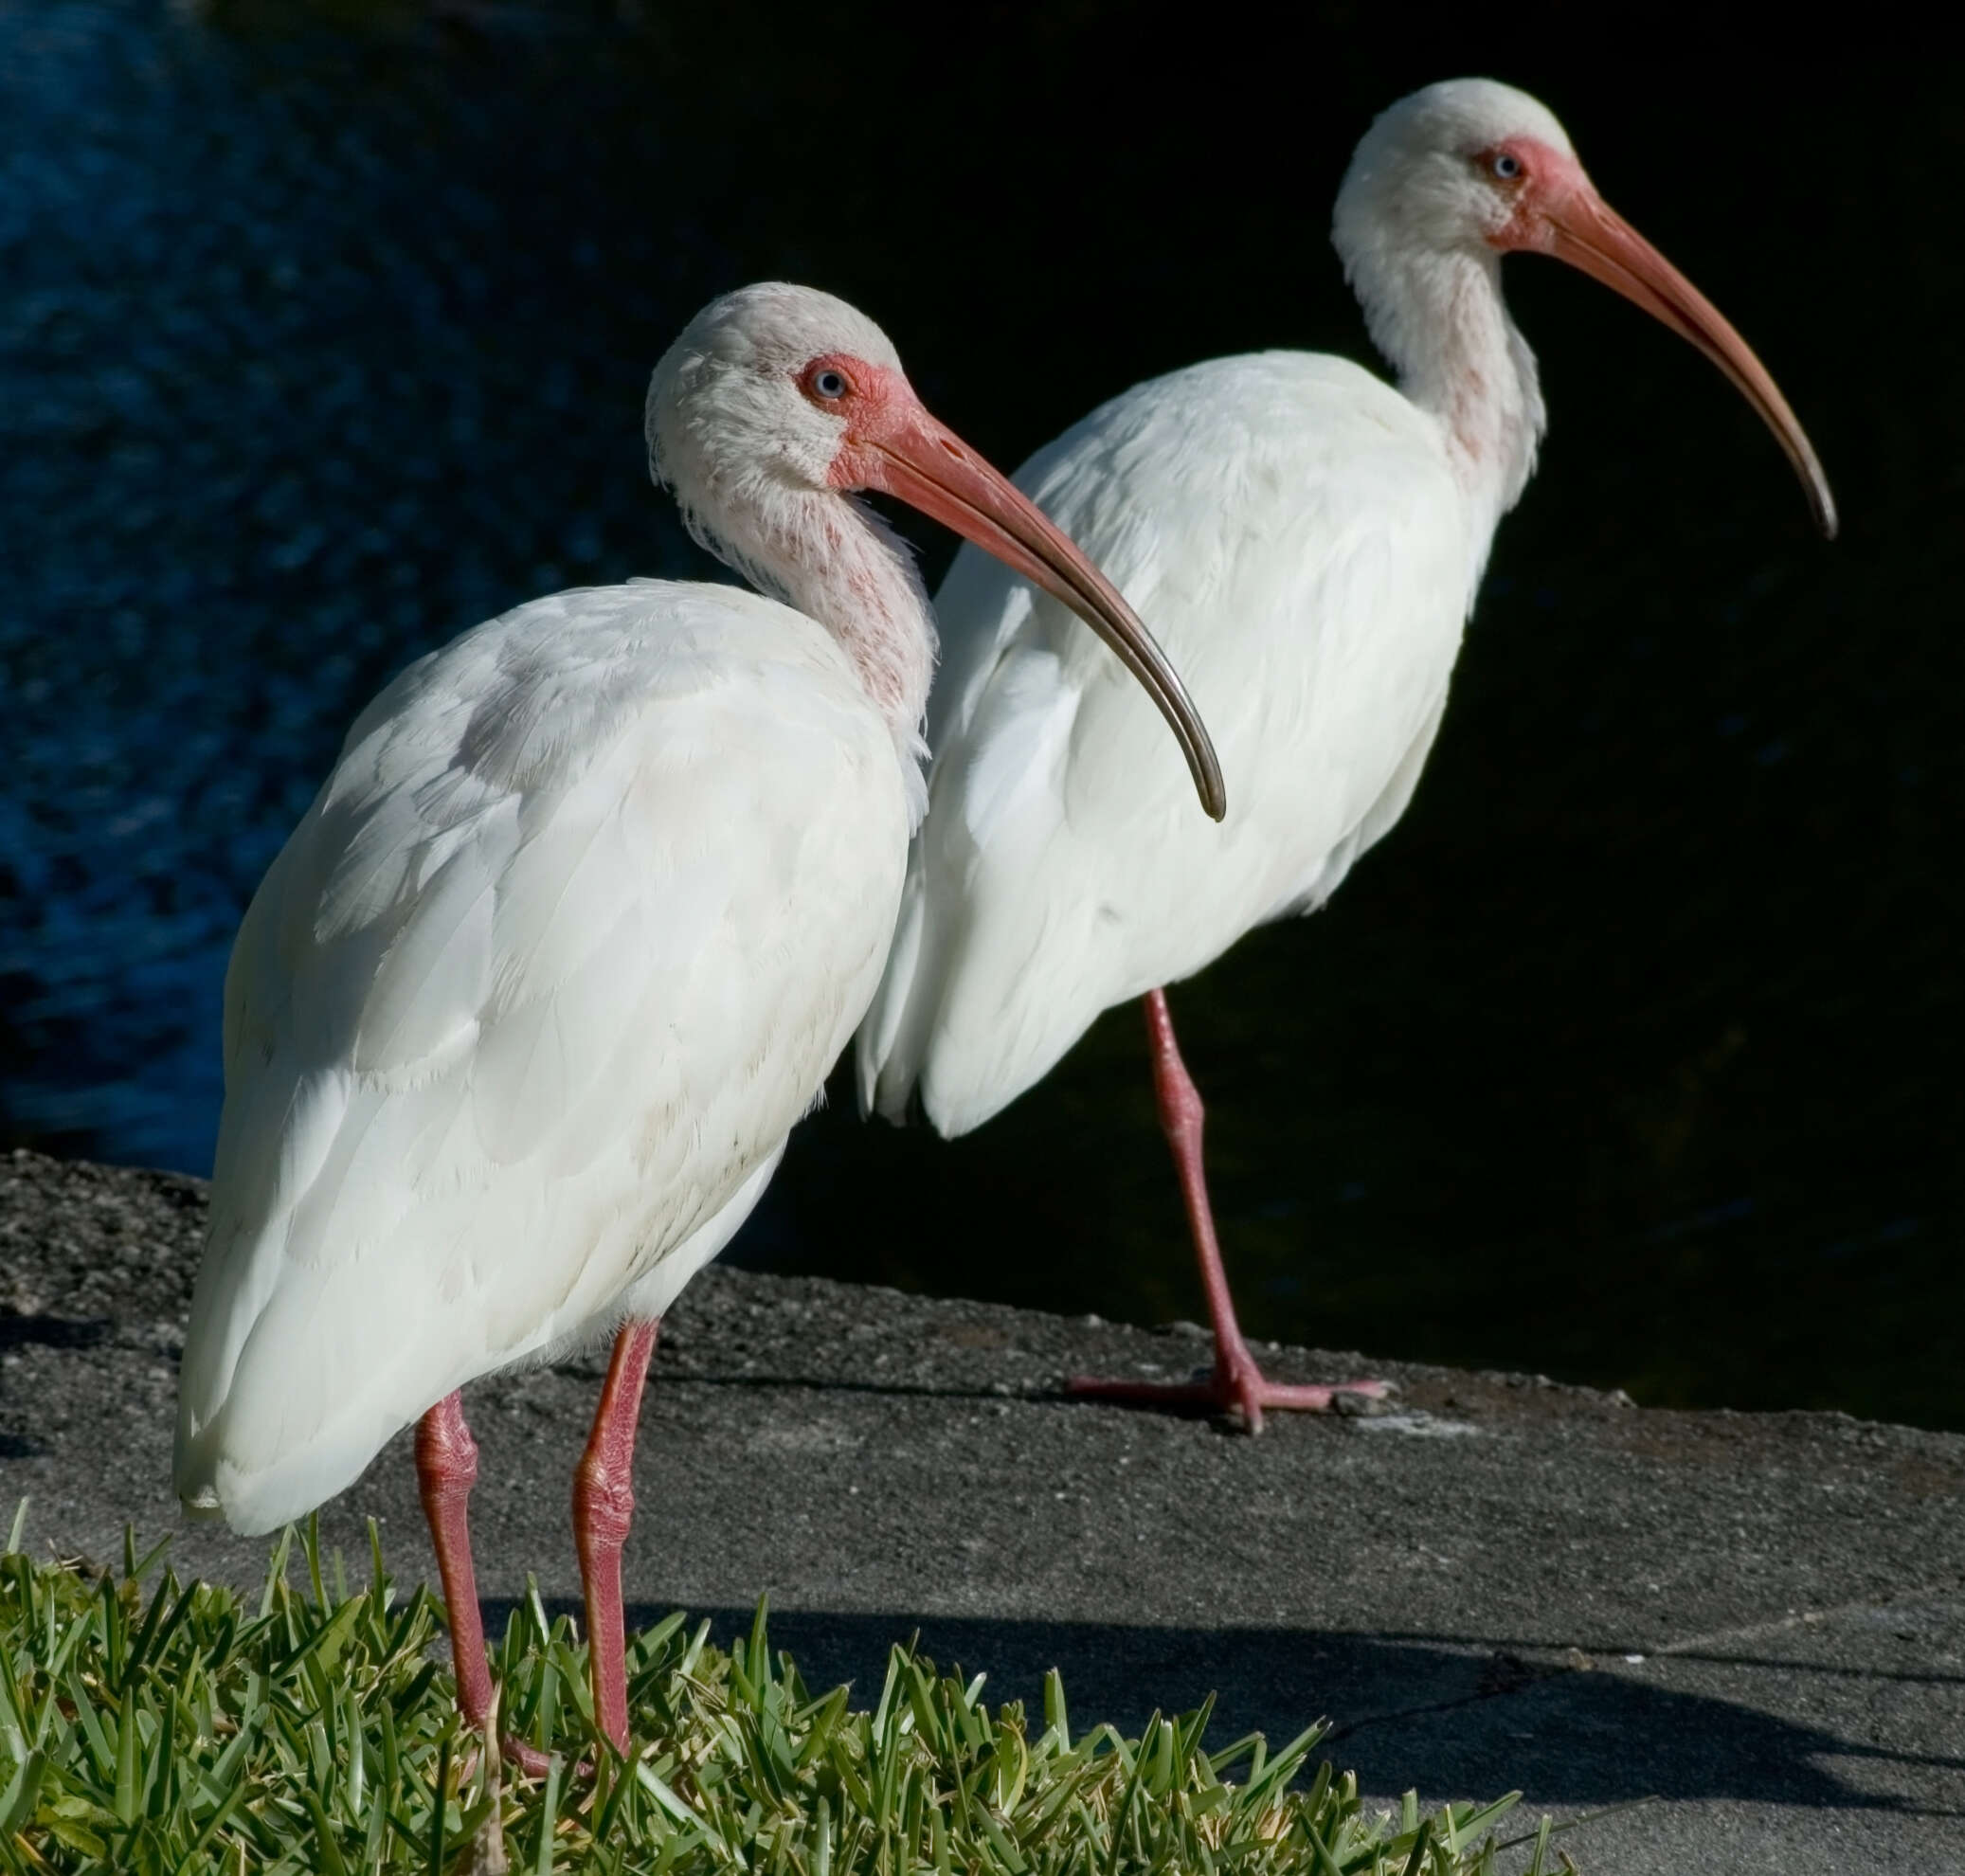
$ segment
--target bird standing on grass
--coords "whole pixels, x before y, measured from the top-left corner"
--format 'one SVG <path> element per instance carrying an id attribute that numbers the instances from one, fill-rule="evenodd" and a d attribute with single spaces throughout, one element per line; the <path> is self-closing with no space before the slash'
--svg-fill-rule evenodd
<path id="1" fill-rule="evenodd" d="M 913 847 L 893 952 L 856 1047 L 862 1105 L 900 1120 L 916 1100 L 945 1137 L 968 1132 L 1042 1077 L 1107 1006 L 1144 996 L 1160 1113 L 1178 1168 L 1215 1330 L 1213 1373 L 1195 1386 L 1073 1380 L 1080 1393 L 1213 1407 L 1259 1431 L 1265 1408 L 1327 1408 L 1332 1388 L 1278 1386 L 1262 1376 L 1237 1326 L 1203 1182 L 1200 1101 L 1181 1059 L 1163 986 L 1199 971 L 1256 925 L 1319 908 L 1407 807 L 1445 709 L 1448 683 L 1498 522 L 1525 488 L 1546 420 L 1534 358 L 1501 298 L 1502 256 L 1550 253 L 1613 287 L 1707 354 L 1762 415 L 1801 477 L 1823 532 L 1834 532 L 1834 506 L 1814 452 L 1766 370 L 1715 307 L 1601 201 L 1551 112 L 1518 90 L 1463 80 L 1415 92 L 1379 116 L 1359 146 L 1335 205 L 1334 242 L 1398 389 L 1341 357 L 1279 352 L 1217 360 L 1152 380 L 1114 398 L 1024 464 L 1016 480 L 1147 613 L 1200 697 L 1224 754 L 1235 810 L 1219 831 L 1181 818 L 1178 773 L 1150 744 L 1150 722 L 1045 596 L 964 549 L 936 598 L 946 650 L 930 711 L 930 809 Z"/>
<path id="2" fill-rule="evenodd" d="M 773 283 L 728 295 L 700 313 L 655 369 L 646 408 L 650 461 L 699 539 L 772 598 L 718 586 L 650 581 L 550 596 L 478 626 L 405 671 L 354 723 L 331 776 L 258 891 L 235 945 L 225 997 L 225 1094 L 207 1239 L 182 1366 L 174 1477 L 187 1506 L 263 1533 L 350 1486 L 391 1435 L 415 1420 L 418 1478 L 443 1579 L 462 1715 L 482 1726 L 493 1704 L 465 1516 L 477 1458 L 457 1390 L 481 1375 L 614 1335 L 613 1357 L 572 1495 L 600 1729 L 626 1742 L 620 1556 L 629 1524 L 635 1420 L 660 1315 L 750 1212 L 879 981 L 923 791 L 919 728 L 935 649 L 932 612 L 908 550 L 852 493 L 883 490 L 951 527 L 1055 595 L 1111 644 L 1177 730 L 1210 813 L 1221 813 L 1218 768 L 1180 682 L 1127 604 L 1052 523 L 922 407 L 879 328 L 826 294 Z"/>

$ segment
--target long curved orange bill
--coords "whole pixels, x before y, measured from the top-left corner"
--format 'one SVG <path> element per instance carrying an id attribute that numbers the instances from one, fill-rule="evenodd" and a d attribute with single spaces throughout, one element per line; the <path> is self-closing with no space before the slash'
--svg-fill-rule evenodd
<path id="1" fill-rule="evenodd" d="M 1823 468 L 1803 428 L 1765 368 L 1729 322 L 1695 286 L 1587 186 L 1572 190 L 1544 209 L 1550 238 L 1547 251 L 1624 296 L 1686 339 L 1714 362 L 1756 409 L 1779 442 L 1802 482 L 1818 528 L 1830 539 L 1837 533 L 1837 511 Z"/>
<path id="2" fill-rule="evenodd" d="M 905 418 L 863 442 L 865 485 L 893 496 L 964 537 L 1065 604 L 1106 641 L 1149 694 L 1181 743 L 1203 808 L 1218 822 L 1226 814 L 1225 784 L 1212 742 L 1184 684 L 1145 626 L 1109 581 L 1058 528 L 993 467 L 918 405 Z"/>

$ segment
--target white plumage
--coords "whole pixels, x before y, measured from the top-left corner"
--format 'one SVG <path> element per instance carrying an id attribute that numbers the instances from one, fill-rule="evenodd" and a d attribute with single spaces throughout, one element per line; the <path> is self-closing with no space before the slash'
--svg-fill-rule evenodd
<path id="1" fill-rule="evenodd" d="M 253 899 L 227 973 L 225 1104 L 209 1231 L 182 1364 L 175 1473 L 185 1502 L 253 1533 L 298 1516 L 349 1485 L 394 1433 L 418 1419 L 418 1473 L 445 1585 L 462 1711 L 481 1725 L 493 1705 L 464 1511 L 478 1461 L 457 1392 L 475 1378 L 618 1328 L 614 1358 L 573 1493 L 601 1728 L 626 1741 L 619 1559 L 629 1524 L 634 1425 L 657 1319 L 748 1216 L 874 990 L 892 929 L 909 834 L 923 804 L 920 724 L 934 651 L 933 618 L 909 551 L 852 491 L 893 493 L 1060 590 L 1146 682 L 1188 751 L 1206 803 L 1219 813 L 1219 770 L 1178 680 L 1119 596 L 1052 525 L 922 408 L 880 329 L 830 296 L 773 283 L 724 297 L 698 315 L 655 370 L 646 410 L 652 473 L 674 490 L 694 532 L 774 596 L 649 580 L 540 599 L 477 628 L 406 671 L 357 720 L 324 787 Z"/>
<path id="2" fill-rule="evenodd" d="M 226 981 L 226 1095 L 210 1233 L 182 1377 L 180 1488 L 215 1494 L 238 1529 L 268 1530 L 345 1488 L 391 1434 L 467 1380 L 663 1308 L 740 1223 L 872 993 L 892 925 L 909 826 L 905 782 L 889 732 L 838 646 L 789 607 L 734 589 L 642 582 L 539 600 L 479 627 L 408 669 L 355 722 L 333 774 L 253 900 Z"/>
<path id="3" fill-rule="evenodd" d="M 1122 1390 L 1221 1405 L 1259 1427 L 1262 1405 L 1326 1405 L 1329 1390 L 1272 1388 L 1258 1373 L 1235 1325 L 1213 1236 L 1199 1159 L 1200 1104 L 1181 1064 L 1160 987 L 1199 970 L 1255 925 L 1321 905 L 1407 807 L 1439 726 L 1453 665 L 1497 523 L 1527 483 L 1545 420 L 1533 354 L 1506 314 L 1499 280 L 1504 251 L 1550 251 L 1611 284 L 1705 351 L 1761 411 L 1803 476 L 1826 529 L 1834 514 L 1814 456 L 1765 370 L 1712 306 L 1601 202 L 1546 107 L 1490 81 L 1433 85 L 1385 111 L 1360 144 L 1335 207 L 1334 242 L 1399 388 L 1342 359 L 1284 352 L 1224 359 L 1170 373 L 1116 396 L 1028 461 L 1015 478 L 1149 617 L 1201 703 L 1221 751 L 1232 813 L 1218 830 L 1181 814 L 1181 774 L 1136 697 L 1067 628 L 1055 602 L 964 548 L 937 596 L 945 659 L 930 705 L 930 809 L 914 842 L 893 952 L 856 1046 L 862 1104 L 899 1120 L 916 1100 L 946 1136 L 976 1127 L 1046 1073 L 1105 1007 L 1146 993 L 1163 1115 L 1180 1164 L 1217 1336 L 1215 1378 L 1199 1389 Z"/>
<path id="4" fill-rule="evenodd" d="M 1425 413 L 1345 360 L 1279 352 L 1204 363 L 1138 387 L 1105 405 L 1024 465 L 1016 480 L 1070 535 L 1096 541 L 1100 563 L 1171 648 L 1226 757 L 1232 813 L 1218 829 L 1191 815 L 1181 763 L 1107 659 L 1089 656 L 1055 603 L 963 551 L 936 598 L 946 658 L 929 707 L 933 807 L 916 844 L 892 962 L 860 1042 L 869 1102 L 897 1116 L 917 1085 L 928 1118 L 947 1136 L 977 1127 L 1048 1072 L 1105 1007 L 1197 972 L 1254 924 L 1323 903 L 1353 861 L 1401 812 L 1437 725 L 1466 609 L 1469 544 L 1459 495 Z"/>

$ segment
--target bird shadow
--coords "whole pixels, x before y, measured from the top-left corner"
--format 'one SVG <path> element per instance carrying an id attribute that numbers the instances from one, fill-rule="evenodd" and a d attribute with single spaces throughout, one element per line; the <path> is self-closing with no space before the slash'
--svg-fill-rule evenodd
<path id="1" fill-rule="evenodd" d="M 43 1314 L 25 1314 L 0 1310 L 0 1351 L 32 1344 L 69 1350 L 88 1349 L 101 1344 L 114 1325 L 106 1318 L 74 1319 Z M 42 1456 L 46 1450 L 43 1443 L 26 1435 L 0 1433 L 0 1460 L 23 1460 Z"/>
<path id="2" fill-rule="evenodd" d="M 661 1377 L 664 1387 L 691 1386 L 765 1392 L 802 1392 L 896 1398 L 919 1398 L 998 1406 L 1009 1402 L 1097 1409 L 1110 1404 L 1092 1396 L 1075 1392 L 1062 1380 L 967 1386 L 894 1380 L 872 1380 L 845 1379 L 835 1376 L 766 1375 L 671 1370 Z M 1226 1431 L 1233 1419 L 1212 1401 L 1155 1401 L 1152 1411 L 1176 1418 L 1216 1421 Z M 597 1382 L 604 1378 L 604 1366 L 556 1369 L 571 1378 Z M 1178 1380 L 1205 1379 L 1211 1364 L 1202 1362 L 1163 1379 Z"/>
<path id="3" fill-rule="evenodd" d="M 1722 1699 L 1659 1686 L 1638 1673 L 1552 1665 L 1535 1644 L 1485 1638 L 1341 1633 L 1292 1628 L 1217 1630 L 913 1614 L 771 1612 L 771 1639 L 793 1654 L 810 1689 L 849 1683 L 863 1700 L 881 1685 L 891 1646 L 910 1636 L 943 1670 L 988 1671 L 988 1696 L 1041 1712 L 1045 1671 L 1059 1670 L 1076 1729 L 1103 1719 L 1136 1736 L 1153 1711 L 1190 1711 L 1215 1693 L 1217 1743 L 1256 1729 L 1277 1743 L 1321 1715 L 1337 1723 L 1320 1750 L 1358 1772 L 1362 1788 L 1383 1794 L 1415 1787 L 1431 1795 L 1488 1795 L 1519 1785 L 1535 1804 L 1600 1807 L 1641 1799 L 1723 1800 L 1947 1817 L 1965 1813 L 1932 1791 L 1910 1796 L 1874 1790 L 1881 1775 L 1899 1787 L 1965 1773 L 1965 1758 L 1864 1743 Z M 750 1610 L 703 1610 L 720 1642 L 748 1632 Z M 668 1613 L 651 1602 L 627 1611 L 631 1629 Z M 1817 1669 L 1774 1661 L 1754 1664 L 1805 1675 Z M 485 1607 L 501 1627 L 512 1603 Z M 1961 1677 L 1876 1675 L 1875 1679 L 1956 1680 Z M 1827 1674 L 1862 1677 L 1866 1670 L 1833 1668 Z"/>
<path id="4" fill-rule="evenodd" d="M 720 1389 L 859 1395 L 879 1398 L 909 1398 L 979 1403 L 1075 1401 L 1061 1385 L 1040 1383 L 1012 1387 L 950 1385 L 899 1380 L 870 1380 L 788 1374 L 737 1376 L 709 1372 L 663 1376 L 665 1384 L 686 1384 Z"/>
<path id="5" fill-rule="evenodd" d="M 108 1318 L 75 1319 L 47 1315 L 0 1312 L 0 1350 L 31 1344 L 65 1349 L 85 1349 L 100 1344 L 114 1326 Z"/>

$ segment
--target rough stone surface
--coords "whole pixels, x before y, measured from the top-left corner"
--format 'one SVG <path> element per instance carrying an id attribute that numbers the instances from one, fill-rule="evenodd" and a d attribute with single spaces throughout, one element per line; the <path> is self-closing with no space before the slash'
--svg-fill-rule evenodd
<path id="1" fill-rule="evenodd" d="M 1965 1870 L 1965 1437 L 1812 1416 L 1658 1412 L 1529 1377 L 1455 1372 L 1290 1349 L 1269 1356 L 1283 1379 L 1389 1374 L 1403 1390 L 1391 1414 L 1275 1420 L 1253 1441 L 1204 1422 L 1067 1401 L 1056 1384 L 1071 1370 L 1181 1374 L 1206 1352 L 1192 1326 L 1142 1329 L 835 1284 L 711 1270 L 690 1290 L 666 1326 L 642 1424 L 627 1585 L 640 1618 L 680 1605 L 712 1614 L 724 1635 L 768 1591 L 776 1632 L 814 1680 L 875 1678 L 888 1644 L 916 1629 L 938 1662 L 988 1670 L 999 1693 L 1034 1698 L 1044 1668 L 1062 1668 L 1075 1716 L 1137 1724 L 1218 1689 L 1223 1740 L 1251 1725 L 1285 1737 L 1320 1713 L 1336 1722 L 1335 1756 L 1379 1795 L 1484 1795 L 1516 1785 L 1561 1820 L 1651 1796 L 1563 1840 L 1590 1872 Z M 198 1181 L 15 1155 L 0 1161 L 0 1495 L 30 1494 L 30 1542 L 67 1553 L 116 1556 L 126 1519 L 147 1536 L 177 1525 L 168 1477 L 174 1377 L 204 1216 Z M 550 1598 L 578 1596 L 566 1495 L 603 1366 L 598 1358 L 484 1382 L 469 1398 L 483 1466 L 473 1507 L 484 1595 L 509 1600 L 533 1571 Z M 399 1577 L 433 1571 L 403 1439 L 321 1519 L 327 1540 L 359 1554 L 365 1517 L 378 1518 Z M 263 1568 L 264 1544 L 193 1525 L 177 1533 L 178 1566 L 246 1582 Z"/>

